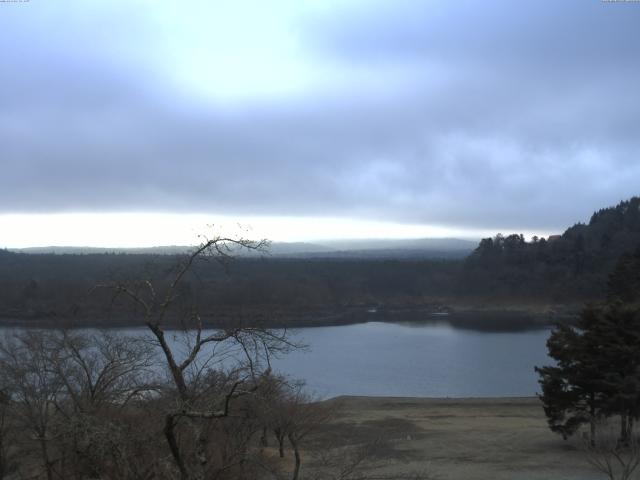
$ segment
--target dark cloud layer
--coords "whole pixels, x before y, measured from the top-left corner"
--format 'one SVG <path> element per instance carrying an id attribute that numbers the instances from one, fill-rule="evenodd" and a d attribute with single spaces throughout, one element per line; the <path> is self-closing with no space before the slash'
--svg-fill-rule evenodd
<path id="1" fill-rule="evenodd" d="M 455 2 L 425 1 L 363 2 L 297 20 L 295 27 L 307 61 L 324 71 L 329 68 L 335 76 L 331 89 L 318 84 L 301 94 L 224 103 L 186 96 L 152 67 L 157 58 L 140 58 L 126 50 L 127 41 L 147 41 L 151 50 L 154 37 L 143 17 L 109 14 L 101 25 L 115 29 L 106 34 L 95 19 L 70 21 L 68 27 L 35 11 L 0 8 L 0 38 L 3 42 L 0 99 L 0 212 L 29 212 L 143 210 L 279 215 L 348 216 L 391 221 L 502 229 L 555 229 L 585 217 L 594 209 L 640 192 L 640 4 L 569 0 L 561 2 L 544 0 L 522 2 L 461 0 Z"/>

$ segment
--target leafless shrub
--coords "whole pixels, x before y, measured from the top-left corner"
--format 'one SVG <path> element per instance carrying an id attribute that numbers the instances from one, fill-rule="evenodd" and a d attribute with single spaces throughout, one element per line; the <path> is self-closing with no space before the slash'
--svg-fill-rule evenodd
<path id="1" fill-rule="evenodd" d="M 620 443 L 617 433 L 607 424 L 602 421 L 598 428 L 599 434 L 594 445 L 589 441 L 585 442 L 584 450 L 587 462 L 598 471 L 606 475 L 609 480 L 626 480 L 630 479 L 640 464 L 640 440 L 637 435 L 629 435 L 629 441 L 625 444 Z"/>
<path id="2" fill-rule="evenodd" d="M 47 479 L 73 476 L 77 477 L 101 475 L 115 465 L 128 466 L 129 472 L 120 472 L 112 478 L 143 478 L 132 470 L 142 466 L 140 457 L 133 447 L 136 440 L 141 440 L 142 422 L 134 423 L 123 410 L 145 390 L 154 387 L 143 382 L 151 362 L 151 353 L 133 339 L 105 334 L 90 334 L 75 332 L 33 330 L 6 336 L 0 343 L 0 381 L 6 399 L 5 412 L 15 425 L 13 437 L 15 447 L 20 449 L 22 475 L 29 476 L 41 469 Z M 42 469 L 34 467 L 39 462 Z"/>
<path id="3" fill-rule="evenodd" d="M 388 448 L 387 443 L 379 438 L 361 445 L 342 447 L 329 447 L 319 452 L 316 463 L 320 466 L 311 474 L 311 480 L 433 480 L 437 478 L 434 474 L 426 471 L 399 473 L 371 473 L 373 472 L 383 470 L 383 466 L 376 459 L 380 457 L 379 452 Z"/>
<path id="4" fill-rule="evenodd" d="M 12 413 L 18 426 L 28 433 L 27 442 L 36 444 L 37 448 L 31 450 L 32 455 L 39 451 L 39 458 L 48 480 L 53 480 L 58 454 L 52 447 L 52 442 L 55 438 L 53 427 L 56 411 L 55 405 L 63 386 L 61 379 L 51 370 L 49 363 L 49 354 L 51 347 L 48 336 L 40 332 L 29 331 L 6 338 L 0 343 L 0 382 L 13 407 Z"/>

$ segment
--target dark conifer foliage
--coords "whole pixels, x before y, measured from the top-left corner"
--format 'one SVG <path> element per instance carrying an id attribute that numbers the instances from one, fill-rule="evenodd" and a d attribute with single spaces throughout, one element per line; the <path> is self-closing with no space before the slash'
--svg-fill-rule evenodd
<path id="1" fill-rule="evenodd" d="M 620 257 L 640 248 L 640 197 L 634 197 L 613 207 L 602 209 L 594 213 L 587 225 L 579 223 L 567 229 L 563 234 L 545 239 L 534 238 L 529 243 L 520 235 L 515 234 L 483 239 L 464 264 L 466 273 L 458 283 L 460 292 L 469 292 L 496 297 L 521 297 L 547 299 L 558 301 L 600 299 L 607 286 L 607 277 Z M 633 263 L 630 256 L 627 268 L 635 268 L 639 262 Z"/>
<path id="2" fill-rule="evenodd" d="M 540 383 L 542 392 L 540 396 L 546 416 L 551 430 L 562 435 L 565 439 L 574 434 L 579 427 L 586 423 L 590 423 L 594 429 L 596 419 L 600 412 L 599 397 L 599 383 L 597 379 L 598 365 L 593 360 L 593 352 L 598 348 L 588 343 L 591 337 L 586 337 L 580 334 L 573 328 L 561 325 L 553 333 L 547 343 L 550 356 L 557 362 L 556 366 L 535 367 L 541 378 Z"/>
<path id="3" fill-rule="evenodd" d="M 608 300 L 604 303 L 587 307 L 582 314 L 576 328 L 564 325 L 558 326 L 552 333 L 547 343 L 549 354 L 558 364 L 535 369 L 540 375 L 541 397 L 551 430 L 561 434 L 565 438 L 573 434 L 582 424 L 590 423 L 592 443 L 595 435 L 595 424 L 599 417 L 620 416 L 620 442 L 624 444 L 629 442 L 634 421 L 640 418 L 640 309 L 637 302 L 639 292 L 633 289 L 640 283 L 640 269 L 635 267 L 640 258 L 638 251 L 632 255 L 626 255 L 621 258 L 609 279 Z"/>
<path id="4" fill-rule="evenodd" d="M 640 275 L 637 273 L 640 272 L 640 246 L 634 251 L 636 252 L 623 254 L 620 258 L 608 281 L 608 297 L 610 301 L 620 301 L 629 304 L 638 304 L 640 301 Z"/>

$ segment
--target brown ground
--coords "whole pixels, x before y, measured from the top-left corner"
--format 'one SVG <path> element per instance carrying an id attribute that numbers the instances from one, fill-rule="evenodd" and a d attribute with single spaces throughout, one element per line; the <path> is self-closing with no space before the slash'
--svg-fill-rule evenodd
<path id="1" fill-rule="evenodd" d="M 382 442 L 375 451 L 373 465 L 369 464 L 370 473 L 380 475 L 388 473 L 426 472 L 438 479 L 473 480 L 486 479 L 503 480 L 587 480 L 603 478 L 587 463 L 580 439 L 566 441 L 549 431 L 539 400 L 533 398 L 460 399 L 343 397 L 329 401 L 340 405 L 337 413 L 319 434 L 307 439 L 308 459 L 312 450 L 320 450 L 327 445 L 358 445 L 378 439 Z M 307 464 L 307 469 L 313 469 L 312 464 Z"/>

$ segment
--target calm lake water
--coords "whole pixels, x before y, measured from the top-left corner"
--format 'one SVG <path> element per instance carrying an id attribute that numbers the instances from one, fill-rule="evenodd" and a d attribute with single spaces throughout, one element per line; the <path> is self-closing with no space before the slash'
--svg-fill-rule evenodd
<path id="1" fill-rule="evenodd" d="M 545 345 L 550 330 L 540 330 L 509 332 L 492 332 L 457 329 L 446 323 L 432 324 L 401 324 L 372 322 L 356 325 L 297 329 L 296 336 L 310 347 L 306 352 L 294 352 L 274 362 L 275 369 L 297 378 L 307 379 L 307 386 L 319 396 L 325 398 L 341 395 L 411 396 L 448 397 L 511 396 L 530 396 L 539 391 L 534 366 L 550 364 Z"/>
<path id="2" fill-rule="evenodd" d="M 394 323 L 371 322 L 354 325 L 306 328 L 291 331 L 295 340 L 309 346 L 272 361 L 273 369 L 294 379 L 305 379 L 310 392 L 323 399 L 341 395 L 451 397 L 531 396 L 539 391 L 534 367 L 552 363 L 546 353 L 546 342 L 550 330 L 534 330 L 510 332 L 480 331 L 456 328 L 447 323 Z M 124 334 L 136 336 L 148 335 L 145 328 L 117 330 Z M 168 332 L 167 338 L 178 351 L 181 344 L 178 336 Z M 21 330 L 9 328 L 3 330 L 5 334 Z"/>

